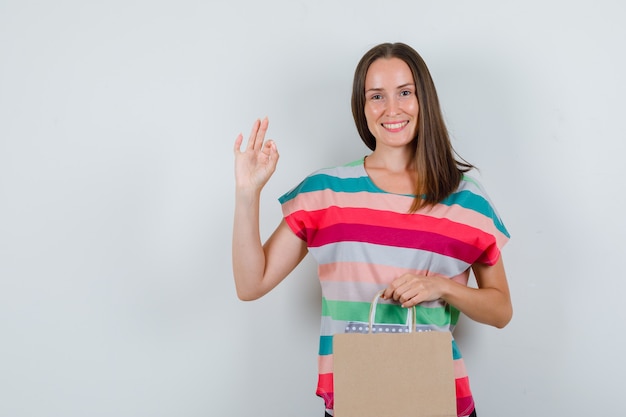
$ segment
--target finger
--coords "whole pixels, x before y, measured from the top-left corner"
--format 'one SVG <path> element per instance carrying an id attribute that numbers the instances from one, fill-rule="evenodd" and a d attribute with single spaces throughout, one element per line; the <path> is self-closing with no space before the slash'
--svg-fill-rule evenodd
<path id="1" fill-rule="evenodd" d="M 420 291 L 414 290 L 409 290 L 402 294 L 402 295 L 399 300 L 403 308 L 404 307 L 411 307 L 421 302 L 420 298 Z"/>
<path id="2" fill-rule="evenodd" d="M 394 288 L 393 288 L 390 286 L 388 286 L 383 292 L 381 296 L 382 299 L 389 299 L 393 296 Z"/>
<path id="3" fill-rule="evenodd" d="M 270 139 L 265 142 L 264 148 L 263 152 L 267 155 L 270 160 L 274 158 L 274 157 L 278 158 L 277 146 L 276 145 L 274 141 Z"/>
<path id="4" fill-rule="evenodd" d="M 247 143 L 246 150 L 254 149 L 258 130 L 261 122 L 258 118 L 254 123 Z"/>
<path id="5" fill-rule="evenodd" d="M 398 297 L 397 292 L 399 288 L 405 281 L 404 277 L 400 277 L 393 280 L 384 291 L 382 297 L 384 299 L 392 299 L 397 301 Z"/>
<path id="6" fill-rule="evenodd" d="M 269 122 L 267 117 L 264 118 L 264 119 L 259 122 L 258 130 L 257 130 L 255 139 L 254 148 L 258 150 L 262 148 L 265 138 L 266 133 L 267 131 Z"/>
<path id="7" fill-rule="evenodd" d="M 243 135 L 240 133 L 237 137 L 234 144 L 234 151 L 235 153 L 240 152 L 242 141 L 243 143 Z"/>
<path id="8" fill-rule="evenodd" d="M 409 308 L 413 307 L 417 305 L 421 302 L 417 296 L 415 297 L 414 297 L 401 304 L 402 307 L 405 308 Z"/>
<path id="9" fill-rule="evenodd" d="M 414 297 L 420 294 L 424 289 L 423 285 L 420 284 L 419 280 L 415 279 L 409 279 L 405 281 L 397 284 L 393 295 L 394 299 L 403 305 Z M 402 276 L 401 278 L 398 280 L 402 280 Z"/>

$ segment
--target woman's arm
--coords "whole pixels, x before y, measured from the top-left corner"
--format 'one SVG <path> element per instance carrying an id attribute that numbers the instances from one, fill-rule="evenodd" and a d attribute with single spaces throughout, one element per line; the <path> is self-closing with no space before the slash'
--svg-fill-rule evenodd
<path id="1" fill-rule="evenodd" d="M 394 280 L 384 292 L 383 298 L 392 299 L 402 303 L 403 307 L 411 307 L 425 301 L 431 301 L 442 299 L 450 304 L 475 321 L 501 328 L 505 327 L 510 321 L 512 317 L 512 305 L 502 257 L 492 266 L 478 263 L 471 265 L 479 288 L 471 288 L 444 277 L 430 277 L 405 274 Z"/>
<path id="2" fill-rule="evenodd" d="M 235 175 L 236 181 L 234 221 L 232 247 L 233 273 L 238 297 L 243 300 L 254 300 L 264 295 L 281 282 L 307 254 L 306 244 L 291 231 L 283 220 L 266 243 L 262 246 L 259 230 L 259 208 L 261 191 L 275 170 L 279 156 L 274 141 L 265 141 L 265 136 L 268 126 L 268 120 L 256 121 L 245 149 L 241 150 L 243 139 L 242 135 L 238 136 L 235 142 Z"/>
<path id="3" fill-rule="evenodd" d="M 513 312 L 509 289 L 503 262 L 501 255 L 499 259 L 493 266 L 478 263 L 471 266 L 479 289 L 465 286 L 450 280 L 445 293 L 442 298 L 449 303 L 457 308 L 470 318 L 478 322 L 501 328 L 505 327 L 511 320 Z"/>
<path id="4" fill-rule="evenodd" d="M 232 254 L 234 278 L 238 297 L 242 300 L 247 301 L 258 299 L 274 288 L 297 266 L 307 253 L 307 248 L 305 243 L 293 233 L 283 219 L 279 225 L 265 244 L 261 245 L 258 235 L 258 222 L 254 228 L 244 222 L 238 222 L 236 217 L 233 238 Z"/>

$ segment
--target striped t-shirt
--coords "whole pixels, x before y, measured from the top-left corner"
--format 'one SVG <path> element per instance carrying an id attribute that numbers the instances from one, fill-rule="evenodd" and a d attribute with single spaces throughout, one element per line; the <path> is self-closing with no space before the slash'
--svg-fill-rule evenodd
<path id="1" fill-rule="evenodd" d="M 510 236 L 481 185 L 468 175 L 464 176 L 457 190 L 436 206 L 409 213 L 414 196 L 385 192 L 377 187 L 367 175 L 362 158 L 344 166 L 319 170 L 306 178 L 296 187 L 279 198 L 285 220 L 294 233 L 306 243 L 309 251 L 317 262 L 322 294 L 322 311 L 319 350 L 317 395 L 323 398 L 327 410 L 333 410 L 333 354 L 332 339 L 334 334 L 355 331 L 367 332 L 368 316 L 371 302 L 377 292 L 404 273 L 447 277 L 467 286 L 471 264 L 478 262 L 493 265 L 499 258 L 501 249 Z M 417 326 L 424 330 L 454 330 L 460 311 L 440 300 L 419 304 L 417 308 Z M 474 404 L 466 371 L 460 351 L 453 340 L 458 416 L 467 416 L 474 410 Z M 390 327 L 405 326 L 406 310 L 396 303 L 381 300 L 377 310 L 375 323 Z"/>

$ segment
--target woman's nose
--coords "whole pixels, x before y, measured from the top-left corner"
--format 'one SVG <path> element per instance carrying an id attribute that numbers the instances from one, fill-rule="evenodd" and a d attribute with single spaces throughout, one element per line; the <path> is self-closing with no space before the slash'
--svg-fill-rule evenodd
<path id="1" fill-rule="evenodd" d="M 394 97 L 389 100 L 388 101 L 387 109 L 387 114 L 392 115 L 398 114 L 400 111 L 400 103 L 399 99 Z"/>

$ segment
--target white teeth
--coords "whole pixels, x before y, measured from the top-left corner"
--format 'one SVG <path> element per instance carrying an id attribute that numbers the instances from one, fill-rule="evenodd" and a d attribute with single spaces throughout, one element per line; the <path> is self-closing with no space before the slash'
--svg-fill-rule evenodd
<path id="1" fill-rule="evenodd" d="M 384 127 L 387 129 L 397 129 L 401 128 L 407 124 L 409 123 L 407 122 L 399 122 L 401 123 L 387 124 L 383 124 L 383 128 Z"/>

